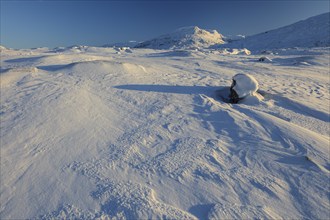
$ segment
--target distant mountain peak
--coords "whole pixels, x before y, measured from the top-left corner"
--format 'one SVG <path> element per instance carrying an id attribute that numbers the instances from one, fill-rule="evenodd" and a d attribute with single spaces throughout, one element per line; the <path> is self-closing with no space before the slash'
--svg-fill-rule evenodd
<path id="1" fill-rule="evenodd" d="M 187 27 L 182 27 L 177 29 L 171 33 L 163 35 L 153 39 L 140 43 L 135 47 L 141 48 L 164 49 L 186 49 L 205 48 L 215 44 L 224 44 L 223 36 L 215 30 L 205 30 L 200 28 L 196 26 L 189 26 Z"/>

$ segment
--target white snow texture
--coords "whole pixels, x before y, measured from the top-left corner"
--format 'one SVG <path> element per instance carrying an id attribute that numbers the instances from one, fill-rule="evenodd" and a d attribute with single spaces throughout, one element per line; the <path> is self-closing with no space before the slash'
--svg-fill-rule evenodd
<path id="1" fill-rule="evenodd" d="M 161 50 L 120 47 L 113 48 L 80 46 L 13 50 L 1 46 L 1 81 L 0 119 L 1 155 L 0 219 L 328 219 L 330 215 L 329 202 L 330 189 L 329 114 L 330 95 L 329 68 L 329 47 L 264 49 L 270 62 L 259 62 L 262 53 L 249 53 L 245 50 L 213 49 L 184 49 L 201 45 L 193 39 L 193 44 L 170 43 L 181 50 L 165 49 Z M 237 104 L 231 104 L 226 102 L 233 76 L 237 83 L 236 88 L 240 96 L 247 96 Z M 207 36 L 211 33 L 208 44 L 222 41 L 217 34 L 189 28 L 183 30 L 188 32 L 192 30 Z"/>

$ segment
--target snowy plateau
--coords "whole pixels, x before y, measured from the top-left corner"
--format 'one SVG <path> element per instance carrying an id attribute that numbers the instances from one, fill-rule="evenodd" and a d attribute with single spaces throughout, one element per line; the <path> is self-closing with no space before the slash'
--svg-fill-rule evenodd
<path id="1" fill-rule="evenodd" d="M 300 34 L 327 22 L 325 29 L 329 31 L 329 13 L 312 18 L 314 26 L 310 26 L 310 20 L 268 32 L 289 34 L 290 44 L 281 37 L 282 44 L 257 47 L 228 47 L 240 41 L 249 42 L 252 36 L 226 43 L 226 38 L 217 32 L 210 32 L 194 27 L 180 29 L 174 44 L 170 34 L 144 43 L 145 48 L 122 48 L 79 46 L 50 49 L 46 48 L 24 49 L 17 50 L 1 47 L 1 104 L 0 108 L 1 124 L 1 158 L 0 219 L 228 219 L 330 219 L 330 179 L 329 125 L 330 87 L 329 64 L 330 52 L 329 35 L 323 36 L 323 29 L 303 39 Z M 258 82 L 257 98 L 251 96 L 233 104 L 226 101 L 232 79 L 238 73 L 244 73 L 254 77 Z M 152 48 L 164 39 L 172 45 L 165 48 Z M 273 34 L 272 39 L 281 35 Z M 290 41 L 299 37 L 300 41 Z"/>

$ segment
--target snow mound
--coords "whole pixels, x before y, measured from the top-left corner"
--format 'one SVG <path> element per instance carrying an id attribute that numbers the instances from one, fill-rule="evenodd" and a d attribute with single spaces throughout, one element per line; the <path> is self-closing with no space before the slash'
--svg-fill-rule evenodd
<path id="1" fill-rule="evenodd" d="M 109 70 L 114 69 L 114 67 L 117 71 L 122 72 L 135 74 L 138 73 L 146 73 L 148 72 L 146 67 L 142 65 L 132 63 L 128 62 L 117 62 L 109 60 L 94 60 L 92 59 L 91 61 L 87 61 L 75 62 L 69 64 L 59 65 L 54 65 L 38 67 L 44 70 L 45 70 L 53 72 L 60 72 L 64 71 L 68 72 L 69 75 L 74 75 L 78 76 L 82 74 L 82 73 L 86 74 L 87 73 L 100 74 L 108 74 Z M 88 74 L 85 76 L 87 77 L 89 75 Z"/>
<path id="2" fill-rule="evenodd" d="M 240 98 L 244 98 L 248 96 L 255 96 L 257 91 L 259 87 L 259 85 L 256 79 L 252 76 L 248 74 L 238 73 L 240 74 L 236 74 L 232 79 L 233 79 L 233 84 L 232 89 L 235 90 L 235 91 L 239 97 Z"/>
<path id="3" fill-rule="evenodd" d="M 313 47 L 330 46 L 330 13 L 325 13 L 320 15 L 312 17 L 302 21 L 297 22 L 293 24 L 276 29 L 268 31 L 255 35 L 246 37 L 246 38 L 241 40 L 235 41 L 226 45 L 226 47 L 239 48 L 247 48 L 251 50 L 260 50 L 278 48 L 301 47 Z"/>
<path id="4" fill-rule="evenodd" d="M 191 27 L 184 27 L 178 29 L 172 33 L 163 35 L 154 39 L 142 42 L 135 46 L 137 48 L 141 48 L 164 49 L 190 49 L 203 48 L 208 47 L 215 44 L 224 44 L 223 36 L 215 30 L 211 30 L 209 31 L 201 29 L 195 25 Z"/>
<path id="5" fill-rule="evenodd" d="M 38 72 L 38 68 L 34 67 L 29 67 L 25 68 L 12 68 L 1 71 L 1 77 L 0 84 L 1 88 L 9 87 L 18 83 L 24 78 L 28 76 L 32 76 Z"/>

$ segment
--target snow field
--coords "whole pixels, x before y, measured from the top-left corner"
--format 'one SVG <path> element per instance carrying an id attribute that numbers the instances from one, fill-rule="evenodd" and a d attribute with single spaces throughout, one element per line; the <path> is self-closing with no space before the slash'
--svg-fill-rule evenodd
<path id="1" fill-rule="evenodd" d="M 258 62 L 259 55 L 227 55 L 210 53 L 206 51 L 162 51 L 143 49 L 132 49 L 132 53 L 116 54 L 116 49 L 79 47 L 74 49 L 57 51 L 33 50 L 29 52 L 6 51 L 1 62 L 1 182 L 1 218 L 43 218 L 143 219 L 150 218 L 192 219 L 247 218 L 310 218 L 325 219 L 329 214 L 329 113 L 328 48 L 291 50 L 268 56 L 275 62 L 265 63 Z M 234 105 L 223 102 L 217 95 L 218 90 L 229 88 L 233 76 L 240 72 L 251 74 L 259 83 L 259 92 L 265 99 L 244 100 L 239 104 Z M 304 59 L 309 56 L 310 65 L 296 65 L 291 61 Z"/>

